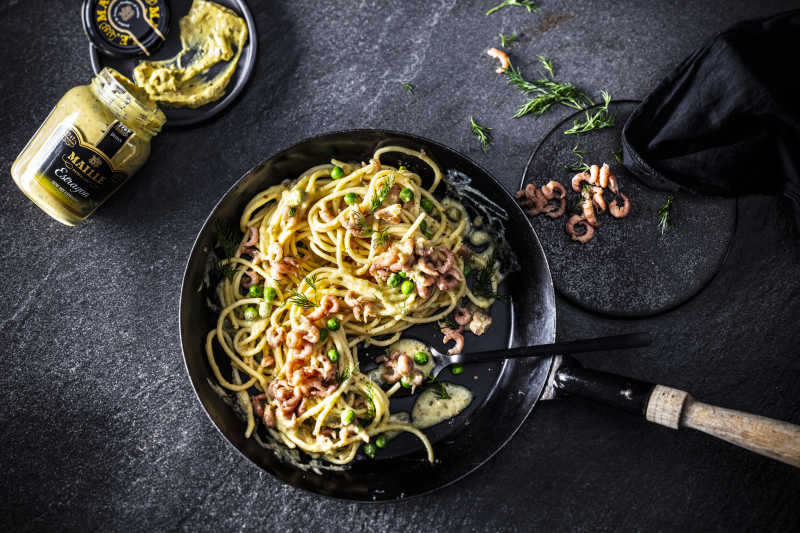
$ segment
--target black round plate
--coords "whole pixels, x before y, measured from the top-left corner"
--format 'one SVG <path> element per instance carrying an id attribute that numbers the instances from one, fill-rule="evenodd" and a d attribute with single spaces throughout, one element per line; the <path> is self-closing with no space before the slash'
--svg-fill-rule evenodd
<path id="1" fill-rule="evenodd" d="M 216 2 L 232 9 L 246 20 L 249 35 L 235 71 L 226 90 L 226 94 L 220 99 L 195 109 L 160 106 L 167 118 L 166 126 L 171 127 L 187 126 L 207 120 L 225 110 L 243 90 L 254 68 L 257 50 L 258 37 L 254 20 L 245 0 L 215 0 Z M 161 60 L 173 57 L 181 50 L 180 34 L 178 22 L 189 10 L 192 0 L 170 0 L 170 29 L 165 43 L 149 58 L 119 58 L 109 57 L 98 52 L 92 44 L 88 45 L 92 68 L 96 75 L 104 67 L 110 66 L 132 80 L 133 69 L 144 59 Z"/>
<path id="2" fill-rule="evenodd" d="M 267 187 L 331 159 L 365 161 L 379 146 L 398 145 L 425 150 L 445 170 L 458 170 L 471 177 L 473 186 L 508 212 L 507 237 L 524 269 L 509 278 L 508 285 L 514 287 L 512 305 L 496 304 L 494 311 L 496 322 L 484 337 L 467 339 L 466 352 L 552 342 L 555 338 L 555 301 L 549 270 L 541 245 L 527 218 L 510 195 L 485 171 L 464 156 L 435 142 L 407 134 L 376 130 L 356 130 L 320 135 L 279 152 L 248 172 L 222 198 L 205 222 L 195 242 L 186 267 L 180 300 L 180 336 L 187 372 L 199 399 L 211 420 L 230 443 L 259 467 L 292 485 L 324 495 L 361 501 L 383 501 L 419 495 L 455 482 L 487 461 L 511 438 L 524 421 L 543 391 L 551 363 L 551 358 L 508 361 L 502 364 L 467 365 L 463 374 L 454 377 L 446 370 L 440 379 L 468 385 L 476 397 L 469 408 L 453 420 L 425 430 L 433 443 L 437 458 L 434 465 L 428 464 L 419 441 L 404 434 L 393 441 L 372 460 L 359 455 L 347 470 L 314 472 L 283 461 L 252 439 L 244 438 L 244 423 L 211 387 L 213 379 L 204 351 L 205 333 L 215 326 L 216 317 L 206 306 L 207 288 L 203 289 L 208 256 L 216 241 L 216 224 L 221 221 L 237 228 L 241 210 L 253 195 Z M 409 329 L 408 334 L 440 347 L 441 336 L 430 325 Z M 412 399 L 393 400 L 392 411 L 409 410 Z"/>
<path id="3" fill-rule="evenodd" d="M 573 114 L 553 128 L 532 154 L 523 175 L 521 188 L 530 182 L 540 186 L 551 180 L 559 181 L 568 189 L 567 214 L 554 220 L 542 215 L 531 219 L 551 263 L 555 288 L 568 300 L 594 313 L 625 317 L 645 317 L 668 311 L 687 301 L 708 284 L 723 264 L 736 228 L 736 200 L 698 195 L 688 192 L 674 193 L 670 217 L 675 223 L 662 234 L 659 227 L 658 209 L 665 203 L 667 194 L 647 187 L 635 178 L 618 160 L 622 127 L 637 105 L 637 101 L 611 102 L 609 110 L 616 115 L 615 126 L 579 136 L 564 134 L 574 120 L 583 118 L 583 111 Z M 586 152 L 583 156 L 587 165 L 608 163 L 632 205 L 629 216 L 616 220 L 607 213 L 598 216 L 599 225 L 592 240 L 585 244 L 572 241 L 564 229 L 578 195 L 571 188 L 571 179 L 576 172 L 563 167 L 578 161 L 572 149 L 576 146 Z M 612 196 L 607 192 L 606 198 L 609 202 Z"/>

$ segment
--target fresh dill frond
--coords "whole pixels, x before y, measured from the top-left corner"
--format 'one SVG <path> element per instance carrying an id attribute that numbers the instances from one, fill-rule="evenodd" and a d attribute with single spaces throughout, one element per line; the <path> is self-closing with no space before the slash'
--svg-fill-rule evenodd
<path id="1" fill-rule="evenodd" d="M 472 116 L 470 116 L 470 126 L 472 134 L 476 136 L 479 141 L 481 145 L 482 150 L 485 154 L 487 151 L 487 146 L 491 141 L 491 132 L 492 128 L 489 128 L 480 124 L 476 122 Z"/>
<path id="2" fill-rule="evenodd" d="M 505 7 L 515 6 L 527 8 L 528 12 L 533 12 L 539 10 L 532 0 L 504 0 L 503 2 L 494 7 L 490 9 L 486 12 L 486 17 L 497 11 Z"/>
<path id="3" fill-rule="evenodd" d="M 372 196 L 370 209 L 373 213 L 380 208 L 383 202 L 388 195 L 390 191 L 394 184 L 395 179 L 394 174 L 391 174 L 385 181 L 380 190 L 378 191 Z"/>
<path id="4" fill-rule="evenodd" d="M 504 35 L 503 33 L 499 33 L 499 37 L 501 42 L 501 47 L 506 48 L 514 42 L 517 38 L 517 34 L 515 33 L 509 36 Z"/>
<path id="5" fill-rule="evenodd" d="M 317 307 L 318 305 L 317 303 L 311 300 L 303 294 L 295 290 L 296 291 L 292 291 L 291 296 L 286 300 L 300 307 L 305 309 Z"/>
<path id="6" fill-rule="evenodd" d="M 388 235 L 389 227 L 386 227 L 381 230 L 377 232 L 373 231 L 373 235 L 376 236 L 376 246 L 383 246 L 387 241 L 389 237 Z"/>
<path id="7" fill-rule="evenodd" d="M 613 154 L 618 163 L 623 164 L 623 149 L 621 148 L 616 151 Z"/>
<path id="8" fill-rule="evenodd" d="M 559 104 L 577 110 L 582 110 L 588 105 L 592 105 L 591 99 L 582 91 L 570 83 L 557 81 L 545 78 L 533 81 L 526 80 L 519 69 L 512 66 L 506 70 L 506 75 L 509 82 L 526 94 L 538 93 L 534 97 L 517 109 L 514 118 L 519 118 L 531 113 L 537 116 L 542 116 L 553 104 Z M 542 64 L 549 67 L 548 72 L 552 71 L 552 62 L 542 60 Z"/>
<path id="9" fill-rule="evenodd" d="M 351 373 L 350 369 L 346 367 L 338 376 L 338 384 L 341 385 L 344 381 L 350 377 Z"/>
<path id="10" fill-rule="evenodd" d="M 541 55 L 537 55 L 540 62 L 549 75 L 551 79 L 554 78 L 554 74 L 552 61 L 545 57 Z"/>
<path id="11" fill-rule="evenodd" d="M 662 235 L 666 232 L 668 228 L 674 226 L 672 219 L 671 213 L 671 209 L 673 201 L 672 195 L 667 195 L 665 202 L 658 210 L 658 225 Z"/>
<path id="12" fill-rule="evenodd" d="M 408 92 L 412 94 L 414 93 L 414 86 L 410 83 L 406 82 L 403 82 L 402 85 L 404 89 Z"/>
<path id="13" fill-rule="evenodd" d="M 218 265 L 221 275 L 231 280 L 236 272 L 235 264 L 227 260 L 234 256 L 239 246 L 241 240 L 236 230 L 231 226 L 219 220 L 215 222 L 215 228 L 217 236 L 217 245 L 222 251 L 222 260 Z"/>
<path id="14" fill-rule="evenodd" d="M 426 381 L 426 382 L 432 386 L 435 393 L 439 399 L 450 399 L 451 397 L 447 392 L 446 388 L 442 382 L 438 380 L 438 378 L 431 376 L 429 376 Z"/>
<path id="15" fill-rule="evenodd" d="M 458 325 L 452 317 L 448 315 L 447 317 L 436 323 L 439 329 L 445 328 L 454 329 L 458 329 Z"/>
<path id="16" fill-rule="evenodd" d="M 593 114 L 588 111 L 585 112 L 585 120 L 581 121 L 577 120 L 573 121 L 573 126 L 564 132 L 565 135 L 576 134 L 582 134 L 597 130 L 614 126 L 615 122 L 615 115 L 609 113 L 608 108 L 611 98 L 608 92 L 602 90 L 603 103 L 597 111 Z"/>
<path id="17" fill-rule="evenodd" d="M 316 282 L 317 284 L 317 272 L 310 277 L 306 277 L 304 281 L 310 287 L 311 287 L 314 293 L 315 300 L 314 301 L 318 300 Z M 318 305 L 315 302 L 314 306 Z"/>
<path id="18" fill-rule="evenodd" d="M 497 251 L 494 250 L 485 265 L 478 270 L 475 280 L 475 285 L 471 292 L 479 297 L 489 299 L 497 299 L 498 295 L 493 286 L 493 282 L 496 271 Z"/>
<path id="19" fill-rule="evenodd" d="M 561 166 L 566 170 L 573 172 L 584 172 L 589 171 L 590 167 L 585 161 L 583 156 L 588 152 L 585 150 L 581 150 L 578 148 L 578 144 L 576 144 L 571 151 L 577 157 L 577 161 L 570 164 L 565 164 Z"/>

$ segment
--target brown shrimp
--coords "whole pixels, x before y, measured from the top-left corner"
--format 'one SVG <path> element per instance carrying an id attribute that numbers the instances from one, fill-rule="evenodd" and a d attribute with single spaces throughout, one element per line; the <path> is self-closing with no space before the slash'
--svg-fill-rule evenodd
<path id="1" fill-rule="evenodd" d="M 501 66 L 496 69 L 496 73 L 501 74 L 507 70 L 510 65 L 510 61 L 508 55 L 504 52 L 496 48 L 491 48 L 487 51 L 487 55 L 488 55 L 499 60 Z"/>
<path id="2" fill-rule="evenodd" d="M 589 174 L 585 172 L 577 174 L 571 179 L 571 184 L 573 191 L 577 192 L 581 192 L 581 183 L 585 181 L 591 183 Z"/>
<path id="3" fill-rule="evenodd" d="M 472 317 L 472 312 L 467 307 L 463 307 L 459 306 L 454 311 L 454 319 L 457 324 L 461 326 L 465 326 L 471 321 Z"/>
<path id="4" fill-rule="evenodd" d="M 609 211 L 612 216 L 616 218 L 623 218 L 629 214 L 631 206 L 629 199 L 623 193 L 619 193 L 617 197 L 609 205 Z M 620 197 L 623 201 L 623 206 L 619 206 L 617 202 Z"/>
<path id="5" fill-rule="evenodd" d="M 576 214 L 576 215 L 571 216 L 566 225 L 566 230 L 573 240 L 581 243 L 585 243 L 592 239 L 594 235 L 594 228 L 581 216 Z M 580 235 L 576 230 L 576 225 L 582 225 L 585 231 Z"/>
<path id="6" fill-rule="evenodd" d="M 445 344 L 450 341 L 454 341 L 454 346 L 448 350 L 448 354 L 452 355 L 461 353 L 464 347 L 464 339 L 461 328 L 457 329 L 446 328 L 442 328 L 443 339 L 442 343 Z"/>
<path id="7" fill-rule="evenodd" d="M 597 209 L 598 213 L 603 213 L 607 210 L 607 205 L 603 195 L 603 188 L 598 186 L 592 186 L 592 201 L 594 205 Z"/>
<path id="8" fill-rule="evenodd" d="M 599 224 L 595 214 L 592 200 L 589 195 L 583 194 L 582 208 L 583 218 L 591 225 L 595 227 Z"/>
<path id="9" fill-rule="evenodd" d="M 541 187 L 541 191 L 544 197 L 549 200 L 554 199 L 560 199 L 566 197 L 566 190 L 564 186 L 560 183 L 556 181 L 551 181 Z M 555 194 L 557 191 L 559 194 L 557 197 Z"/>
<path id="10" fill-rule="evenodd" d="M 266 338 L 268 345 L 274 348 L 279 346 L 284 343 L 285 337 L 285 331 L 282 327 L 270 326 L 267 330 L 266 334 Z"/>

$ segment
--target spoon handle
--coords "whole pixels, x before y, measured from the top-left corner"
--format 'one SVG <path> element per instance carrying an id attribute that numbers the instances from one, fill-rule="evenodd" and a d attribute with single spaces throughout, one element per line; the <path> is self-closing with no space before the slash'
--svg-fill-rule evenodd
<path id="1" fill-rule="evenodd" d="M 577 353 L 644 347 L 652 344 L 652 336 L 646 332 L 638 332 L 626 334 L 537 345 L 482 352 L 462 354 L 448 357 L 449 364 L 493 361 L 516 358 L 541 357 Z"/>

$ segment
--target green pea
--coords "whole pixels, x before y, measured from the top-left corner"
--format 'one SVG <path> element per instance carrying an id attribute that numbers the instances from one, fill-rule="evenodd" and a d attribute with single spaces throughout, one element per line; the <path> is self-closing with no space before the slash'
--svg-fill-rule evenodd
<path id="1" fill-rule="evenodd" d="M 356 204 L 358 201 L 358 196 L 354 193 L 350 192 L 352 193 L 347 193 L 344 197 L 345 203 L 349 205 Z"/>
<path id="2" fill-rule="evenodd" d="M 406 170 L 406 167 L 404 165 L 400 165 L 398 168 L 399 171 Z"/>
<path id="3" fill-rule="evenodd" d="M 411 383 L 410 383 L 404 378 L 402 378 L 400 382 L 402 386 L 403 387 L 409 389 L 411 388 Z"/>
<path id="4" fill-rule="evenodd" d="M 339 330 L 340 326 L 340 322 L 338 318 L 334 317 L 330 317 L 326 322 L 326 325 L 327 329 L 331 331 L 335 331 Z"/>
<path id="5" fill-rule="evenodd" d="M 383 448 L 385 447 L 387 443 L 387 438 L 382 434 L 376 437 L 375 441 L 375 445 L 379 448 Z"/>
<path id="6" fill-rule="evenodd" d="M 275 288 L 267 286 L 264 290 L 264 296 L 267 301 L 271 301 L 275 299 L 277 296 L 277 292 Z"/>
<path id="7" fill-rule="evenodd" d="M 327 353 L 328 358 L 333 362 L 337 362 L 339 358 L 339 354 L 338 350 L 334 349 L 330 349 Z"/>
<path id="8" fill-rule="evenodd" d="M 329 334 L 328 330 L 324 328 L 320 328 L 319 331 L 320 337 L 318 342 L 322 343 L 328 338 L 328 334 Z"/>
<path id="9" fill-rule="evenodd" d="M 397 274 L 402 278 L 405 279 L 409 276 L 408 275 L 405 271 L 402 271 Z"/>
<path id="10" fill-rule="evenodd" d="M 263 288 L 259 285 L 253 285 L 249 287 L 248 293 L 250 297 L 254 298 L 258 298 L 262 297 L 263 293 Z"/>
<path id="11" fill-rule="evenodd" d="M 420 202 L 421 207 L 422 207 L 425 212 L 430 213 L 432 212 L 434 206 L 433 202 L 429 199 L 425 197 L 423 197 Z"/>
<path id="12" fill-rule="evenodd" d="M 398 274 L 397 273 L 393 273 L 388 279 L 388 285 L 393 288 L 395 288 L 399 286 L 402 282 L 403 278 Z"/>
<path id="13" fill-rule="evenodd" d="M 377 450 L 375 445 L 372 443 L 366 443 L 368 444 L 364 444 L 362 448 L 365 454 L 371 458 L 374 458 Z"/>
<path id="14" fill-rule="evenodd" d="M 413 358 L 416 363 L 420 365 L 424 365 L 428 362 L 429 358 L 427 353 L 420 351 L 415 353 Z"/>
<path id="15" fill-rule="evenodd" d="M 400 191 L 399 195 L 400 199 L 404 202 L 409 202 L 413 200 L 414 196 L 413 192 L 410 188 L 405 188 Z"/>
<path id="16" fill-rule="evenodd" d="M 342 424 L 347 425 L 348 425 L 354 422 L 355 418 L 355 414 L 353 410 L 349 408 L 342 412 L 341 418 Z"/>
<path id="17" fill-rule="evenodd" d="M 244 313 L 244 318 L 247 320 L 255 320 L 258 316 L 258 311 L 256 307 L 254 306 L 249 306 L 245 308 Z"/>
<path id="18" fill-rule="evenodd" d="M 425 237 L 429 239 L 433 236 L 428 230 L 427 224 L 424 220 L 420 223 L 419 227 L 420 231 Z"/>
<path id="19" fill-rule="evenodd" d="M 414 283 L 409 280 L 405 280 L 401 285 L 401 292 L 406 295 L 408 295 L 412 293 L 414 289 Z"/>
<path id="20" fill-rule="evenodd" d="M 464 369 L 462 365 L 455 365 L 451 367 L 451 372 L 453 375 L 457 375 L 462 373 Z"/>
<path id="21" fill-rule="evenodd" d="M 334 166 L 330 173 L 330 177 L 334 180 L 337 180 L 343 177 L 344 173 L 343 169 L 342 168 L 338 166 Z"/>

